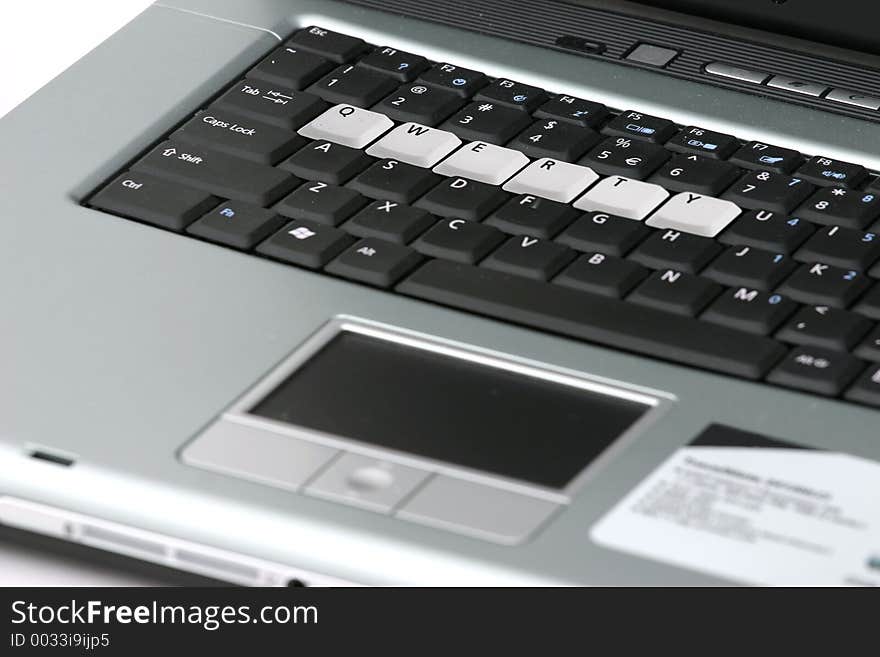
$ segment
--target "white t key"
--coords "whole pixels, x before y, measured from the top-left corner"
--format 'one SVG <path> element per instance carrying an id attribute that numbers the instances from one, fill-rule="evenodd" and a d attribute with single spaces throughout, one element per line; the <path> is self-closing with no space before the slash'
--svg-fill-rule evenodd
<path id="1" fill-rule="evenodd" d="M 493 185 L 500 185 L 529 163 L 529 159 L 519 151 L 477 141 L 463 146 L 435 167 L 434 171 L 442 175 L 467 178 Z"/>
<path id="2" fill-rule="evenodd" d="M 362 148 L 389 130 L 394 126 L 393 121 L 385 115 L 345 104 L 339 104 L 330 108 L 307 124 L 298 130 L 298 134 L 311 139 L 322 139 L 354 148 Z"/>
<path id="3" fill-rule="evenodd" d="M 601 211 L 627 218 L 638 220 L 642 220 L 664 201 L 669 197 L 669 193 L 663 188 L 657 185 L 643 182 L 620 176 L 611 176 L 600 181 L 574 203 L 574 207 L 587 211 Z"/>
<path id="4" fill-rule="evenodd" d="M 647 220 L 646 224 L 658 228 L 668 228 L 707 237 L 714 237 L 730 223 L 741 214 L 741 209 L 732 202 L 689 192 L 684 192 L 678 194 L 665 203 Z"/>
<path id="5" fill-rule="evenodd" d="M 599 179 L 598 175 L 590 168 L 548 158 L 541 158 L 528 166 L 503 185 L 503 189 L 513 193 L 534 195 L 565 203 L 569 203 L 591 185 Z"/>
<path id="6" fill-rule="evenodd" d="M 429 168 L 433 166 L 452 151 L 461 145 L 461 140 L 452 133 L 411 122 L 406 122 L 385 135 L 366 150 L 366 154 L 380 158 L 390 158 L 421 167 Z"/>

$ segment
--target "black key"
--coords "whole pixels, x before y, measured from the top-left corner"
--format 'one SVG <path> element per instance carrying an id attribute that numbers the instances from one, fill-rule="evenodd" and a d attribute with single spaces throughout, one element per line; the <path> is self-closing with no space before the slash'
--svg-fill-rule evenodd
<path id="1" fill-rule="evenodd" d="M 769 339 L 720 327 L 711 327 L 704 322 L 659 311 L 622 301 L 490 270 L 439 260 L 428 261 L 395 288 L 401 293 L 504 320 L 658 358 L 754 379 L 761 378 L 784 352 L 780 344 Z"/>
<path id="2" fill-rule="evenodd" d="M 317 26 L 312 26 L 299 31 L 289 40 L 288 44 L 297 47 L 314 52 L 334 62 L 341 63 L 346 62 L 360 54 L 364 50 L 365 44 L 362 39 L 330 31 Z"/>
<path id="3" fill-rule="evenodd" d="M 361 150 L 323 140 L 319 140 L 305 146 L 287 160 L 279 165 L 283 169 L 291 172 L 303 180 L 317 180 L 338 185 L 345 182 L 372 164 L 375 160 L 367 155 Z"/>
<path id="4" fill-rule="evenodd" d="M 880 236 L 874 233 L 865 233 L 861 231 L 837 226 L 833 226 L 818 231 L 798 250 L 794 257 L 803 262 L 823 262 L 838 267 L 850 269 L 866 270 L 876 261 L 880 258 Z"/>
<path id="5" fill-rule="evenodd" d="M 597 172 L 604 175 L 620 175 L 640 180 L 646 178 L 670 157 L 670 153 L 661 146 L 645 142 L 635 141 L 626 137 L 611 137 L 602 142 L 581 159 L 580 163 L 592 168 Z"/>
<path id="6" fill-rule="evenodd" d="M 623 136 L 651 142 L 657 144 L 664 143 L 677 133 L 677 128 L 672 121 L 634 111 L 625 111 L 606 125 L 603 130 L 605 134 L 616 136 Z"/>
<path id="7" fill-rule="evenodd" d="M 360 65 L 372 68 L 391 76 L 402 82 L 412 81 L 419 73 L 427 67 L 427 61 L 424 57 L 389 47 L 380 47 L 359 61 Z"/>
<path id="8" fill-rule="evenodd" d="M 367 238 L 359 241 L 347 249 L 325 267 L 326 272 L 380 287 L 389 287 L 419 264 L 422 258 L 417 252 L 408 247 L 374 238 Z"/>
<path id="9" fill-rule="evenodd" d="M 816 305 L 826 305 L 839 308 L 848 307 L 869 285 L 867 278 L 855 270 L 840 269 L 823 263 L 811 263 L 800 266 L 792 276 L 779 287 L 779 292 L 805 304 Z"/>
<path id="10" fill-rule="evenodd" d="M 396 88 L 396 81 L 376 71 L 353 65 L 343 65 L 327 74 L 307 89 L 312 93 L 333 104 L 341 103 L 350 104 L 364 108 L 370 107 Z"/>
<path id="11" fill-rule="evenodd" d="M 504 235 L 496 229 L 473 221 L 467 221 L 460 219 L 444 219 L 421 236 L 412 246 L 425 255 L 471 264 L 480 260 L 484 257 L 504 239 Z"/>
<path id="12" fill-rule="evenodd" d="M 783 254 L 770 252 L 748 246 L 736 246 L 728 249 L 711 263 L 701 274 L 725 286 L 743 286 L 768 291 L 774 288 L 797 267 L 797 262 Z"/>
<path id="13" fill-rule="evenodd" d="M 753 141 L 744 145 L 731 156 L 730 161 L 738 166 L 749 169 L 757 169 L 773 171 L 781 174 L 792 173 L 803 161 L 803 156 L 796 151 L 760 142 Z"/>
<path id="14" fill-rule="evenodd" d="M 880 325 L 875 325 L 874 329 L 866 336 L 863 339 L 853 352 L 859 358 L 873 362 L 880 362 Z"/>
<path id="15" fill-rule="evenodd" d="M 822 306 L 807 306 L 798 311 L 777 333 L 776 338 L 785 342 L 801 345 L 815 346 L 838 351 L 849 351 L 867 332 L 871 327 L 870 321 L 854 313 Z"/>
<path id="16" fill-rule="evenodd" d="M 587 252 L 596 251 L 613 256 L 623 256 L 652 232 L 642 222 L 600 212 L 591 212 L 582 216 L 556 238 L 558 242 L 565 244 L 577 250 Z"/>
<path id="17" fill-rule="evenodd" d="M 524 235 L 512 237 L 482 261 L 481 266 L 537 280 L 548 280 L 572 260 L 575 256 L 575 252 L 565 246 L 530 236 Z"/>
<path id="18" fill-rule="evenodd" d="M 462 97 L 470 97 L 480 88 L 489 82 L 486 76 L 480 72 L 446 63 L 439 63 L 430 68 L 421 75 L 419 80 L 429 85 L 442 87 L 454 91 Z"/>
<path id="19" fill-rule="evenodd" d="M 811 158 L 798 169 L 796 176 L 811 183 L 822 186 L 829 186 L 854 187 L 859 185 L 869 174 L 863 166 L 819 156 Z"/>
<path id="20" fill-rule="evenodd" d="M 726 244 L 751 246 L 769 251 L 790 254 L 814 232 L 809 223 L 798 218 L 791 218 L 786 215 L 763 210 L 751 210 L 743 214 L 716 239 Z"/>
<path id="21" fill-rule="evenodd" d="M 317 181 L 312 181 L 305 183 L 277 204 L 275 210 L 285 216 L 297 219 L 302 219 L 327 225 L 337 226 L 347 219 L 364 205 L 368 200 L 353 190 Z"/>
<path id="22" fill-rule="evenodd" d="M 627 301 L 647 306 L 667 312 L 690 316 L 695 316 L 716 296 L 721 292 L 722 288 L 709 280 L 671 269 L 667 269 L 654 272 L 627 297 Z"/>
<path id="23" fill-rule="evenodd" d="M 596 252 L 591 254 L 585 254 L 580 256 L 554 279 L 554 283 L 608 297 L 621 298 L 649 274 L 648 270 L 635 263 L 616 257 Z"/>
<path id="24" fill-rule="evenodd" d="M 876 406 L 880 406 L 880 365 L 870 365 L 846 393 L 845 398 L 851 401 Z"/>
<path id="25" fill-rule="evenodd" d="M 329 106 L 318 97 L 308 93 L 277 86 L 255 80 L 247 79 L 236 84 L 214 102 L 211 106 L 233 111 L 241 115 L 272 125 L 290 130 L 296 130 L 325 110 Z"/>
<path id="26" fill-rule="evenodd" d="M 584 128 L 553 119 L 536 122 L 517 136 L 508 146 L 521 151 L 530 157 L 537 159 L 547 157 L 567 161 L 574 161 L 582 155 L 600 139 L 599 134 L 590 129 Z"/>
<path id="27" fill-rule="evenodd" d="M 783 213 L 789 213 L 811 194 L 814 188 L 800 179 L 790 177 L 786 175 L 767 171 L 748 172 L 725 193 L 722 198 L 732 201 L 744 209 L 761 209 Z"/>
<path id="28" fill-rule="evenodd" d="M 797 216 L 809 221 L 825 225 L 837 225 L 850 228 L 861 229 L 865 228 L 880 215 L 880 194 L 850 190 L 842 188 L 824 188 L 815 192 L 797 211 Z"/>
<path id="29" fill-rule="evenodd" d="M 174 184 L 147 174 L 136 172 L 127 172 L 122 174 L 96 194 L 89 201 L 89 205 L 103 210 L 149 223 L 157 226 L 174 230 L 181 230 L 220 201 L 206 192 Z"/>
<path id="30" fill-rule="evenodd" d="M 462 178 L 448 178 L 416 202 L 416 206 L 420 207 L 435 215 L 446 217 L 456 217 L 473 221 L 479 221 L 507 200 L 511 196 L 498 187 Z"/>
<path id="31" fill-rule="evenodd" d="M 578 211 L 569 205 L 527 194 L 515 197 L 497 209 L 483 222 L 505 232 L 517 235 L 528 235 L 545 239 L 551 238 L 566 226 L 578 215 Z"/>
<path id="32" fill-rule="evenodd" d="M 157 146 L 133 166 L 136 171 L 150 173 L 159 177 L 193 187 L 221 197 L 240 200 L 262 206 L 270 204 L 288 192 L 300 181 L 284 171 L 238 158 L 216 151 L 172 141 L 165 141 Z"/>
<path id="33" fill-rule="evenodd" d="M 295 132 L 270 125 L 224 110 L 215 111 L 205 110 L 198 113 L 170 136 L 179 141 L 203 146 L 238 157 L 265 164 L 273 164 L 286 157 L 306 144 L 307 140 L 299 136 Z"/>
<path id="34" fill-rule="evenodd" d="M 679 153 L 691 155 L 696 155 L 706 158 L 719 160 L 726 159 L 737 150 L 740 144 L 734 136 L 708 130 L 695 126 L 689 126 L 684 129 L 666 143 L 666 148 Z"/>
<path id="35" fill-rule="evenodd" d="M 461 109 L 442 124 L 441 128 L 452 132 L 465 141 L 484 141 L 498 145 L 505 143 L 530 124 L 530 118 L 526 113 L 493 103 L 483 102 L 481 103 L 472 103 Z"/>
<path id="36" fill-rule="evenodd" d="M 383 240 L 403 244 L 409 243 L 421 233 L 434 224 L 436 219 L 426 211 L 391 201 L 384 200 L 370 203 L 344 225 L 344 229 L 351 234 L 361 237 L 373 237 Z"/>
<path id="37" fill-rule="evenodd" d="M 713 196 L 718 196 L 734 182 L 740 175 L 740 170 L 727 162 L 706 159 L 695 155 L 677 155 L 660 168 L 649 181 L 658 184 L 674 192 L 681 192 L 688 191 Z"/>
<path id="38" fill-rule="evenodd" d="M 743 287 L 739 287 L 728 290 L 714 301 L 702 315 L 701 319 L 735 329 L 763 335 L 767 335 L 774 331 L 787 317 L 797 309 L 798 304 L 777 294 L 771 294 Z"/>
<path id="39" fill-rule="evenodd" d="M 259 245 L 256 250 L 264 255 L 298 265 L 314 269 L 320 268 L 353 242 L 352 238 L 339 229 L 307 221 L 299 220 L 289 223 L 274 235 Z"/>
<path id="40" fill-rule="evenodd" d="M 205 239 L 241 249 L 250 249 L 284 225 L 288 221 L 269 210 L 237 201 L 229 201 L 222 204 L 189 226 L 187 232 Z"/>
<path id="41" fill-rule="evenodd" d="M 411 203 L 435 186 L 443 179 L 427 169 L 390 159 L 385 159 L 375 163 L 348 183 L 348 186 L 371 198 L 384 199 L 401 203 Z"/>
<path id="42" fill-rule="evenodd" d="M 543 89 L 504 78 L 499 78 L 487 86 L 483 87 L 475 96 L 473 100 L 493 102 L 531 112 L 547 100 L 547 94 Z"/>
<path id="43" fill-rule="evenodd" d="M 721 251 L 721 247 L 712 239 L 693 235 L 673 230 L 656 231 L 630 254 L 628 258 L 653 269 L 678 269 L 690 274 L 696 273 L 700 270 Z"/>
<path id="44" fill-rule="evenodd" d="M 797 347 L 769 374 L 767 381 L 776 384 L 829 396 L 837 396 L 858 374 L 862 368 L 862 363 L 848 354 L 815 347 Z"/>
<path id="45" fill-rule="evenodd" d="M 560 95 L 547 101 L 534 112 L 535 118 L 546 118 L 560 120 L 587 128 L 594 128 L 600 125 L 610 114 L 606 106 L 602 104 L 566 95 Z"/>
<path id="46" fill-rule="evenodd" d="M 454 93 L 440 88 L 415 83 L 401 86 L 382 101 L 374 110 L 384 114 L 397 121 L 406 122 L 412 121 L 420 124 L 434 126 L 461 107 L 464 101 L 461 97 Z"/>
<path id="47" fill-rule="evenodd" d="M 854 310 L 865 316 L 876 320 L 880 320 L 880 285 L 875 284 L 859 301 Z"/>
<path id="48" fill-rule="evenodd" d="M 248 72 L 246 77 L 273 85 L 296 89 L 302 89 L 311 84 L 333 68 L 333 63 L 318 55 L 301 49 L 289 46 L 285 46 L 277 49 Z"/>

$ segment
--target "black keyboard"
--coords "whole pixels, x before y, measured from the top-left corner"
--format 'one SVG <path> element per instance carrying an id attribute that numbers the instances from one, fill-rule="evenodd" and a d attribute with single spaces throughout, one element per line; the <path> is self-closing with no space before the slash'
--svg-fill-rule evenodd
<path id="1" fill-rule="evenodd" d="M 88 206 L 263 257 L 481 315 L 681 364 L 880 407 L 880 180 L 862 166 L 672 122 L 634 109 L 618 111 L 592 101 L 441 62 L 315 27 L 301 30 L 92 195 Z"/>

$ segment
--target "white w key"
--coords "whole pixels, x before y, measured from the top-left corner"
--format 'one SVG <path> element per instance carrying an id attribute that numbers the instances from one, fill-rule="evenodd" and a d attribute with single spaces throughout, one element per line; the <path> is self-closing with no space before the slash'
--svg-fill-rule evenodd
<path id="1" fill-rule="evenodd" d="M 740 215 L 741 209 L 732 202 L 689 192 L 683 192 L 675 196 L 662 206 L 647 220 L 646 224 L 653 227 L 662 228 L 668 228 L 707 237 L 714 237 L 730 223 Z"/>
<path id="2" fill-rule="evenodd" d="M 529 163 L 529 159 L 519 151 L 477 141 L 467 144 L 432 169 L 437 173 L 448 176 L 466 178 L 493 185 L 499 185 L 512 176 Z"/>
<path id="3" fill-rule="evenodd" d="M 308 138 L 325 140 L 354 148 L 362 148 L 392 128 L 394 124 L 392 120 L 385 115 L 345 104 L 340 104 L 330 108 L 298 130 L 298 134 Z"/>
<path id="4" fill-rule="evenodd" d="M 366 154 L 380 158 L 389 158 L 421 167 L 429 168 L 433 166 L 452 151 L 461 145 L 461 140 L 452 133 L 411 122 L 407 122 L 399 126 L 384 136 L 366 150 Z"/>
<path id="5" fill-rule="evenodd" d="M 547 158 L 537 160 L 521 171 L 504 185 L 503 189 L 510 192 L 538 196 L 567 204 L 600 178 L 591 168 Z"/>

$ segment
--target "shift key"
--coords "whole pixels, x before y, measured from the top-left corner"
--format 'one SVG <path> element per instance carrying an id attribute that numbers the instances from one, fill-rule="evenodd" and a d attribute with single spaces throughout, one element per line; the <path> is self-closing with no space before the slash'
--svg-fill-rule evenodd
<path id="1" fill-rule="evenodd" d="M 179 142 L 167 141 L 160 144 L 134 165 L 133 170 L 146 172 L 165 179 L 193 187 L 224 198 L 240 200 L 257 205 L 266 206 L 278 200 L 294 188 L 300 181 L 293 176 L 279 169 L 245 160 L 208 149 L 193 147 Z"/>

